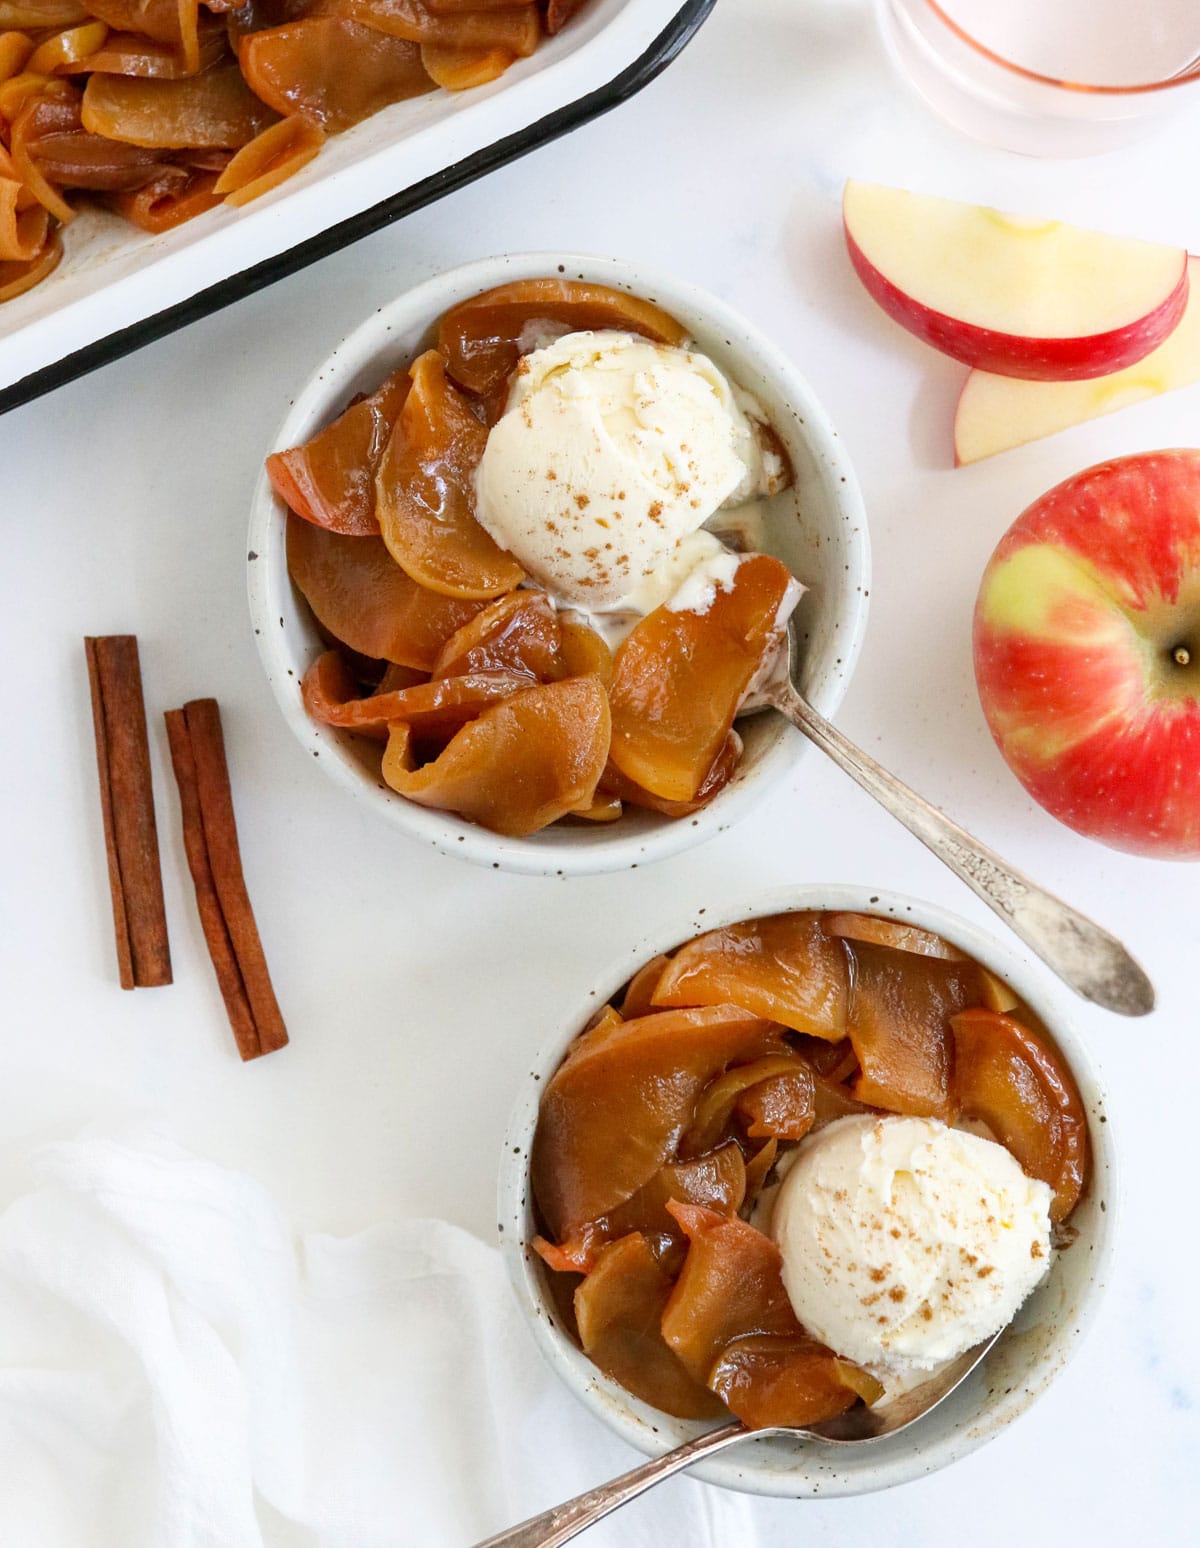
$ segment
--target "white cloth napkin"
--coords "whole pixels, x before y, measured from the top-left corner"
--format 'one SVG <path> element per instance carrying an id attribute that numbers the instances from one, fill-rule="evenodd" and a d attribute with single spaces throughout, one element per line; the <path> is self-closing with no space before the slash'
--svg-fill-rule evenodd
<path id="1" fill-rule="evenodd" d="M 637 1463 L 638 1458 L 577 1404 L 545 1367 L 516 1310 L 498 1252 L 444 1221 L 412 1220 L 382 1224 L 352 1238 L 295 1235 L 266 1191 L 250 1178 L 192 1156 L 164 1137 L 143 1130 L 43 1146 L 28 1161 L 30 1189 L 0 1213 L 0 1544 L 15 1548 L 462 1548 Z M 746 1499 L 681 1478 L 668 1482 L 587 1535 L 588 1548 L 653 1548 L 668 1541 L 694 1548 L 752 1548 L 756 1540 Z"/>

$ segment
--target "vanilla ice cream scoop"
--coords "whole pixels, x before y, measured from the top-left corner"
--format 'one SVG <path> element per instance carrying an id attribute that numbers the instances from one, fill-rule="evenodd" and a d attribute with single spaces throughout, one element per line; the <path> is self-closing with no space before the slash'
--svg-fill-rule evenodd
<path id="1" fill-rule="evenodd" d="M 783 1255 L 783 1278 L 797 1317 L 808 1331 L 846 1359 L 899 1374 L 930 1369 L 961 1354 L 1009 1323 L 1050 1266 L 1050 1188 L 1027 1176 L 1007 1149 L 991 1140 L 921 1118 L 856 1116 L 833 1122 L 802 1145 L 775 1202 L 771 1228 Z"/>
<path id="2" fill-rule="evenodd" d="M 648 612 L 665 601 L 697 566 L 710 562 L 722 549 L 718 539 L 699 529 L 717 510 L 768 490 L 779 475 L 740 394 L 707 356 L 617 331 L 571 333 L 521 358 L 504 413 L 492 428 L 476 475 L 477 515 L 481 524 L 556 600 L 597 612 Z"/>

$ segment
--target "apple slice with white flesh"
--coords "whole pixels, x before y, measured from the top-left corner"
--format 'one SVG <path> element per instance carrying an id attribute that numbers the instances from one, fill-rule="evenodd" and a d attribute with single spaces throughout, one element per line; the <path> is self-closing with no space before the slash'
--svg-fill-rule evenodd
<path id="1" fill-rule="evenodd" d="M 1182 317 L 1188 297 L 1187 255 L 1183 249 L 1095 232 L 1056 221 L 1010 215 L 987 208 L 852 180 L 846 184 L 843 202 L 844 232 L 851 260 L 863 285 L 889 316 L 927 343 L 968 365 L 1009 376 L 1054 382 L 1104 376 L 1138 362 L 1164 341 Z"/>
<path id="2" fill-rule="evenodd" d="M 1180 323 L 1160 346 L 1134 365 L 1101 378 L 1070 382 L 1033 382 L 982 371 L 970 372 L 957 405 L 954 429 L 955 465 L 965 465 L 1102 416 L 1200 380 L 1200 257 L 1189 258 L 1190 289 L 1187 307 Z"/>

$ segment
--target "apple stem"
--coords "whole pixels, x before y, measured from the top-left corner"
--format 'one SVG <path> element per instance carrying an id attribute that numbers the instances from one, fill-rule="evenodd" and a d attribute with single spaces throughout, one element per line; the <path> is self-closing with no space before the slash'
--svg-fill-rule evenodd
<path id="1" fill-rule="evenodd" d="M 1190 665 L 1191 656 L 1189 649 L 1185 646 L 1181 645 L 1176 647 L 1173 653 L 1173 658 L 1176 664 L 1181 667 L 1186 667 Z"/>

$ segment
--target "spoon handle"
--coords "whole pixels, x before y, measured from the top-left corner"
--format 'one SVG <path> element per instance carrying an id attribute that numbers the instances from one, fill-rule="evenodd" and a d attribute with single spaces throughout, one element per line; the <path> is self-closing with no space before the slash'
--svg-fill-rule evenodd
<path id="1" fill-rule="evenodd" d="M 478 1544 L 475 1548 L 557 1548 L 597 1521 L 658 1483 L 701 1458 L 745 1438 L 748 1432 L 741 1423 L 735 1422 L 709 1432 L 604 1484 Z"/>
<path id="2" fill-rule="evenodd" d="M 1117 939 L 1014 868 L 899 780 L 849 740 L 787 684 L 771 695 L 771 702 L 801 731 L 905 826 L 983 900 L 1062 979 L 1083 997 L 1120 1014 L 1140 1017 L 1154 1008 L 1154 989 L 1144 971 Z"/>

